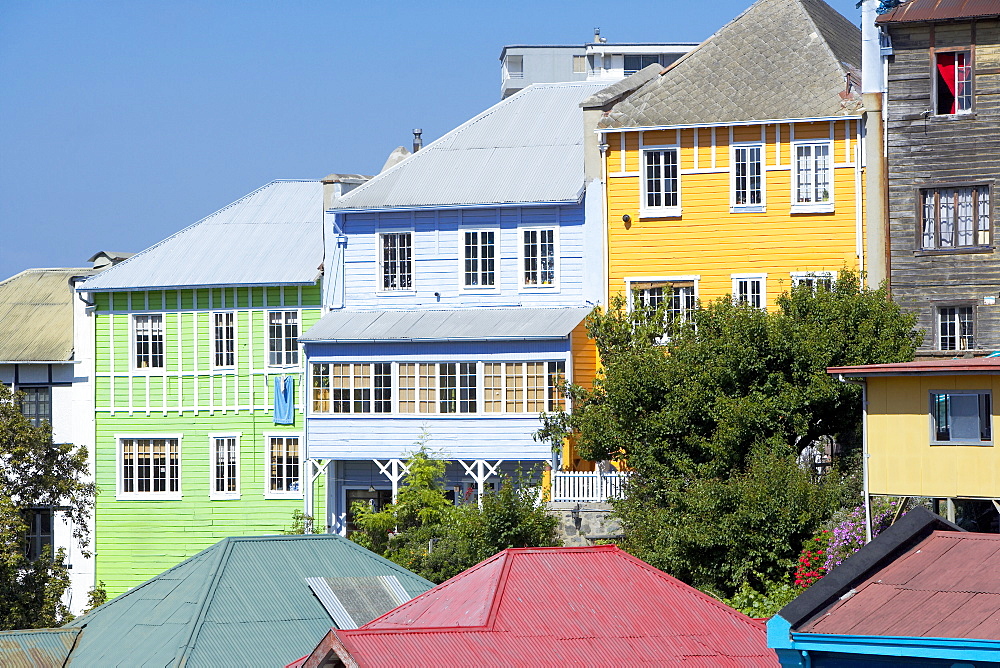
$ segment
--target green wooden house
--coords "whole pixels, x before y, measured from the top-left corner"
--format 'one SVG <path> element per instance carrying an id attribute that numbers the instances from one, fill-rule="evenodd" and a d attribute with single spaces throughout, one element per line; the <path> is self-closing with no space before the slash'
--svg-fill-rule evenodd
<path id="1" fill-rule="evenodd" d="M 95 334 L 95 470 L 99 490 L 95 512 L 96 580 L 105 582 L 110 596 L 118 595 L 227 536 L 275 534 L 289 527 L 314 477 L 303 454 L 306 439 L 301 415 L 303 359 L 297 336 L 320 318 L 324 184 L 319 181 L 275 181 L 81 284 L 77 289 L 88 303 Z"/>

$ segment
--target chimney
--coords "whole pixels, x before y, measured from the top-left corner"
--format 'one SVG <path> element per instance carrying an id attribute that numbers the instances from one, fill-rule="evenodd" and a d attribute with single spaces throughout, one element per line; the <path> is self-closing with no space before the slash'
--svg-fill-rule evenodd
<path id="1" fill-rule="evenodd" d="M 606 43 L 608 39 L 600 37 L 600 28 L 595 26 L 594 33 L 594 43 Z"/>
<path id="2" fill-rule="evenodd" d="M 421 149 L 423 145 L 421 136 L 422 134 L 422 129 L 418 128 L 412 130 L 414 136 L 413 139 L 413 153 L 417 152 Z"/>

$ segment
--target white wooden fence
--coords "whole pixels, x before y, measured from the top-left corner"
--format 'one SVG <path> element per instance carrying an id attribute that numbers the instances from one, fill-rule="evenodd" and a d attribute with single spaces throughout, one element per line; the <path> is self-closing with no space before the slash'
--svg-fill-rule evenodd
<path id="1" fill-rule="evenodd" d="M 568 471 L 552 471 L 551 476 L 551 502 L 603 502 L 621 495 L 621 489 L 627 474 L 615 471 L 604 473 L 597 471 L 586 471 L 582 472 Z"/>

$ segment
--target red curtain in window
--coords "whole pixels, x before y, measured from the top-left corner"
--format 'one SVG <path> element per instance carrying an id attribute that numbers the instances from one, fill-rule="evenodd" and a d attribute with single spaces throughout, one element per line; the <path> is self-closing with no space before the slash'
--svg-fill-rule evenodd
<path id="1" fill-rule="evenodd" d="M 939 53 L 936 58 L 938 73 L 938 105 L 937 114 L 956 114 L 955 103 L 956 92 L 955 87 L 955 53 Z"/>

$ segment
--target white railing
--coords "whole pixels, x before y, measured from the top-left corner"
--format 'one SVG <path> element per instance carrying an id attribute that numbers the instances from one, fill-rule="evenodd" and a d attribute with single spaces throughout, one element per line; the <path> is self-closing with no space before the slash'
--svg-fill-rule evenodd
<path id="1" fill-rule="evenodd" d="M 613 498 L 620 497 L 623 484 L 627 474 L 615 471 L 604 473 L 597 471 L 553 471 L 551 475 L 551 502 L 603 502 Z"/>

